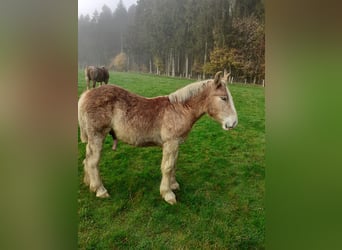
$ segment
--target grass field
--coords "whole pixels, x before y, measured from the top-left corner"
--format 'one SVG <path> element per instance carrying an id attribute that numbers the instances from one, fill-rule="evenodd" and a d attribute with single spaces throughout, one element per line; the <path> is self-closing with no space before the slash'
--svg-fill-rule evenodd
<path id="1" fill-rule="evenodd" d="M 160 167 L 162 151 L 159 147 L 136 148 L 119 142 L 117 151 L 111 151 L 112 140 L 110 136 L 106 138 L 100 165 L 100 170 L 104 184 L 111 196 L 107 199 L 96 198 L 83 183 L 83 167 L 82 162 L 85 156 L 85 144 L 78 142 L 78 169 L 79 173 L 78 212 L 79 221 L 78 228 L 78 249 L 264 249 L 265 229 L 265 211 L 264 207 L 265 185 L 265 118 L 264 89 L 260 87 L 235 84 L 229 86 L 239 117 L 239 123 L 235 130 L 224 131 L 219 124 L 206 115 L 195 124 L 185 143 L 180 146 L 178 162 L 177 178 L 181 189 L 176 194 L 178 203 L 172 207 L 160 197 L 159 188 L 161 177 Z M 110 82 L 147 97 L 165 95 L 193 81 L 191 80 L 155 76 L 146 74 L 110 72 Z M 83 71 L 79 71 L 78 90 L 79 94 L 86 88 Z"/>

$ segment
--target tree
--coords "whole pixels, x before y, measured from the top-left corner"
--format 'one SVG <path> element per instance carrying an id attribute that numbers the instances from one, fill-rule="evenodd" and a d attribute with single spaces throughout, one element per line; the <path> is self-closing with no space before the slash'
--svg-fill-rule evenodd
<path id="1" fill-rule="evenodd" d="M 120 52 L 123 52 L 125 39 L 128 23 L 128 16 L 127 11 L 121 0 L 120 0 L 113 14 L 113 21 L 112 23 L 113 27 L 112 27 L 115 33 L 115 37 L 113 38 L 117 41 L 116 42 L 118 46 L 119 44 Z M 117 52 L 117 48 L 113 51 Z"/>
<path id="2" fill-rule="evenodd" d="M 229 49 L 225 48 L 220 48 L 216 47 L 210 54 L 210 62 L 204 65 L 204 70 L 208 73 L 213 75 L 214 74 L 218 71 L 220 71 L 224 69 L 226 69 L 234 75 L 235 75 L 239 74 L 243 66 L 243 57 L 241 53 L 241 52 L 234 48 Z"/>
<path id="3" fill-rule="evenodd" d="M 112 68 L 118 71 L 127 71 L 127 55 L 124 53 L 122 52 L 113 58 L 109 66 L 110 70 Z"/>
<path id="4" fill-rule="evenodd" d="M 264 70 L 265 60 L 265 45 L 264 24 L 255 16 L 251 16 L 246 18 L 237 18 L 233 20 L 232 40 L 230 46 L 240 51 L 243 58 L 243 66 L 244 64 L 243 73 L 244 77 L 248 79 L 249 82 L 257 82 L 261 83 L 262 79 L 264 79 L 264 75 L 265 69 Z"/>
<path id="5" fill-rule="evenodd" d="M 148 72 L 173 76 L 179 75 L 187 77 L 205 77 L 226 66 L 236 78 L 247 79 L 248 82 L 259 82 L 264 79 L 265 65 L 264 10 L 263 0 L 216 0 L 214 5 L 211 0 L 139 0 L 127 10 L 120 0 L 113 13 L 108 6 L 103 6 L 101 13 L 95 12 L 92 17 L 86 16 L 79 17 L 79 64 L 110 64 L 117 55 L 123 52 L 126 56 L 126 65 L 124 70 L 143 70 Z"/>

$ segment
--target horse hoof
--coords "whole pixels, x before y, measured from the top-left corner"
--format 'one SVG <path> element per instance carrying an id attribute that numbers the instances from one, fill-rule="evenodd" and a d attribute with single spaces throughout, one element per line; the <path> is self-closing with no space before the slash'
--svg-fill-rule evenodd
<path id="1" fill-rule="evenodd" d="M 172 193 L 167 193 L 164 198 L 164 200 L 168 203 L 172 205 L 176 204 L 176 199 L 175 195 L 171 192 Z"/>
<path id="2" fill-rule="evenodd" d="M 105 193 L 104 193 L 100 195 L 97 194 L 96 197 L 101 198 L 107 198 L 111 196 L 108 194 L 108 192 L 107 192 Z"/>
<path id="3" fill-rule="evenodd" d="M 107 191 L 106 192 L 99 194 L 97 192 L 96 197 L 102 198 L 106 198 L 110 197 Z"/>
<path id="4" fill-rule="evenodd" d="M 177 182 L 172 184 L 171 183 L 170 188 L 173 190 L 180 190 L 180 187 L 178 183 Z"/>
<path id="5" fill-rule="evenodd" d="M 169 200 L 164 200 L 171 205 L 172 205 L 176 204 L 176 199 L 174 198 Z"/>
<path id="6" fill-rule="evenodd" d="M 104 187 L 100 188 L 99 188 L 96 193 L 96 197 L 103 198 L 108 198 L 109 196 L 109 195 L 107 191 Z"/>

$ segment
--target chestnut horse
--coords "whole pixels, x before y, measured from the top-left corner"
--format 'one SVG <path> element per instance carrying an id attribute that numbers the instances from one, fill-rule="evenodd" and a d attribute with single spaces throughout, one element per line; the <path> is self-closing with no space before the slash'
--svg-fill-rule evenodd
<path id="1" fill-rule="evenodd" d="M 173 190 L 179 189 L 179 185 L 175 178 L 176 163 L 179 145 L 184 141 L 195 122 L 206 113 L 220 123 L 224 130 L 229 130 L 237 126 L 238 120 L 232 97 L 227 87 L 227 73 L 222 78 L 222 72 L 218 72 L 213 79 L 192 83 L 166 96 L 161 96 L 153 98 L 144 98 L 113 85 L 106 85 L 84 92 L 81 96 L 78 103 L 78 117 L 80 128 L 80 135 L 82 143 L 87 143 L 86 150 L 86 157 L 83 162 L 84 166 L 84 183 L 89 186 L 91 191 L 96 192 L 96 197 L 109 197 L 108 193 L 101 181 L 98 166 L 104 139 L 108 133 L 114 134 L 117 139 L 134 146 L 162 146 L 163 152 L 161 167 L 162 177 L 160 188 L 160 193 L 166 202 L 176 204 L 176 197 Z"/>

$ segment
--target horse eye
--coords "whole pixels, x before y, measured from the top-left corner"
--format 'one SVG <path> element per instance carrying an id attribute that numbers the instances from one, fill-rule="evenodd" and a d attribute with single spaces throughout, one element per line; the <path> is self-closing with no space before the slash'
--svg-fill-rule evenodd
<path id="1" fill-rule="evenodd" d="M 227 101 L 227 97 L 226 96 L 222 96 L 220 97 L 223 101 Z"/>

